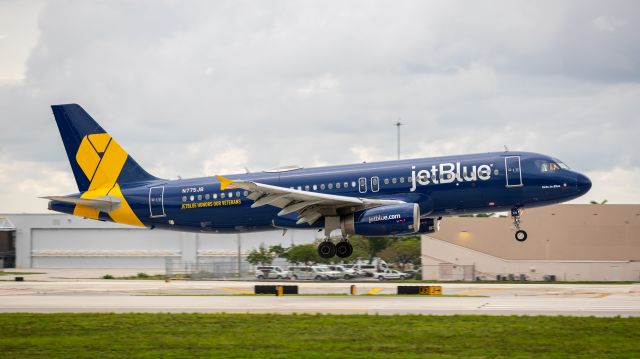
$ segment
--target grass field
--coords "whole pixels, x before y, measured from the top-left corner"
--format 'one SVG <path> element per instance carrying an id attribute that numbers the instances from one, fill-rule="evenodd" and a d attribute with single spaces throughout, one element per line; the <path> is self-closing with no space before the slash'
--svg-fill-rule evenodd
<path id="1" fill-rule="evenodd" d="M 427 356 L 438 358 L 472 357 L 477 358 L 515 357 L 558 358 L 636 358 L 640 357 L 640 318 L 452 316 L 297 315 L 210 314 L 0 314 L 0 357 L 7 358 L 172 358 L 197 357 L 224 358 L 252 357 L 273 358 L 419 358 Z"/>

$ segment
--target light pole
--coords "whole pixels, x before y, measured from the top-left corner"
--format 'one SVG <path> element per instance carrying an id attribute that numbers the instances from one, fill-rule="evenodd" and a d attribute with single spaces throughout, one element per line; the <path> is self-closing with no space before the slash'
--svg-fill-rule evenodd
<path id="1" fill-rule="evenodd" d="M 400 157 L 400 126 L 402 126 L 404 124 L 400 122 L 400 117 L 397 122 L 394 124 L 397 128 L 397 158 L 399 161 Z"/>

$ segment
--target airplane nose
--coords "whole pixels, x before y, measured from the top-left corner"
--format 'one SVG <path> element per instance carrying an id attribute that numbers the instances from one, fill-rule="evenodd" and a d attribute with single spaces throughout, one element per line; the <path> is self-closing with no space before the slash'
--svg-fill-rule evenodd
<path id="1" fill-rule="evenodd" d="M 582 174 L 578 174 L 577 177 L 577 190 L 584 193 L 588 192 L 592 186 L 592 183 L 589 178 Z"/>

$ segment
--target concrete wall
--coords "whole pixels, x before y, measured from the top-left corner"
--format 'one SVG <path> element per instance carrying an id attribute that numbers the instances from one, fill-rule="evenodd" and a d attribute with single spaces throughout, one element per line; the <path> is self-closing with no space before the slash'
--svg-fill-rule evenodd
<path id="1" fill-rule="evenodd" d="M 522 227 L 527 230 L 529 237 L 526 242 L 517 242 L 513 237 L 514 230 L 510 218 L 469 218 L 465 217 L 445 218 L 440 231 L 422 239 L 422 260 L 426 278 L 438 279 L 437 263 L 452 263 L 460 265 L 475 265 L 477 276 L 493 280 L 497 274 L 526 274 L 530 279 L 541 280 L 544 275 L 553 274 L 560 280 L 640 280 L 640 205 L 559 205 L 526 211 L 522 218 Z"/>
<path id="2" fill-rule="evenodd" d="M 640 261 L 555 260 L 509 260 L 493 256 L 444 241 L 425 236 L 422 239 L 423 251 L 422 262 L 424 279 L 446 280 L 439 269 L 438 265 L 444 263 L 450 263 L 458 265 L 472 265 L 476 268 L 474 276 L 484 280 L 495 280 L 497 275 L 506 275 L 513 274 L 517 277 L 522 273 L 530 280 L 542 281 L 546 275 L 555 275 L 557 280 L 570 281 L 592 280 L 601 281 L 640 281 Z"/>
<path id="3" fill-rule="evenodd" d="M 474 218 L 458 217 L 446 218 L 442 221 L 440 231 L 431 235 L 431 237 L 506 259 L 585 260 L 640 260 L 640 205 L 559 205 L 526 210 L 522 217 L 522 227 L 530 234 L 526 242 L 517 242 L 514 238 L 514 229 L 510 218 Z"/>
<path id="4" fill-rule="evenodd" d="M 238 247 L 238 234 L 199 234 L 146 229 L 111 223 L 92 220 L 61 214 L 5 214 L 0 216 L 8 217 L 16 227 L 16 267 L 27 268 L 164 268 L 166 257 L 179 258 L 186 261 L 194 261 L 198 258 L 212 257 L 237 259 Z M 315 238 L 315 231 L 288 231 L 284 237 L 281 230 L 268 232 L 246 233 L 240 234 L 241 253 L 245 254 L 263 243 L 268 246 L 278 244 L 285 245 L 311 243 Z"/>

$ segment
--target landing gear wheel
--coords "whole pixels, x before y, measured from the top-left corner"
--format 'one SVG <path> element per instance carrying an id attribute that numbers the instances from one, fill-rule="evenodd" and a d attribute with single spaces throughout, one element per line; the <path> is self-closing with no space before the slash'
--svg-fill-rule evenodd
<path id="1" fill-rule="evenodd" d="M 522 212 L 521 208 L 515 207 L 511 209 L 511 215 L 513 220 L 513 224 L 516 230 L 515 237 L 516 241 L 522 242 L 526 240 L 527 238 L 527 232 L 521 229 L 520 226 L 521 222 L 520 221 L 520 217 Z"/>
<path id="2" fill-rule="evenodd" d="M 351 244 L 349 242 L 345 241 L 340 241 L 336 246 L 336 255 L 341 258 L 346 258 L 350 256 L 353 252 L 353 248 Z"/>
<path id="3" fill-rule="evenodd" d="M 520 242 L 522 242 L 526 240 L 527 238 L 527 232 L 523 230 L 517 230 L 515 234 L 515 239 Z"/>
<path id="4" fill-rule="evenodd" d="M 330 241 L 325 241 L 319 244 L 317 249 L 318 253 L 321 258 L 326 258 L 326 259 L 334 257 L 336 254 L 336 245 Z"/>

